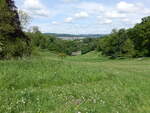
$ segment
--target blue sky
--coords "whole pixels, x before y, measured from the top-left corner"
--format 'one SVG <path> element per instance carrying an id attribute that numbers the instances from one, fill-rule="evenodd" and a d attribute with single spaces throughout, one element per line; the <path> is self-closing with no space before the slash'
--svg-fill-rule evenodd
<path id="1" fill-rule="evenodd" d="M 26 12 L 31 16 L 32 20 L 29 26 L 39 26 L 42 32 L 60 33 L 81 34 L 101 34 L 110 33 L 112 29 L 116 28 L 116 29 L 133 27 L 136 23 L 140 22 L 141 18 L 145 17 L 150 15 L 150 0 L 15 0 L 17 7 L 22 10 Z"/>

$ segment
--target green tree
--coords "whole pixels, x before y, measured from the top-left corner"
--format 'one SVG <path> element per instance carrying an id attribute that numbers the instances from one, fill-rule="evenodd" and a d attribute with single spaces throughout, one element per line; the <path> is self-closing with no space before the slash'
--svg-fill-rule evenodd
<path id="1" fill-rule="evenodd" d="M 21 57 L 25 55 L 29 55 L 31 53 L 30 44 L 30 40 L 24 33 L 21 28 L 21 24 L 20 23 L 18 14 L 17 9 L 17 7 L 15 5 L 13 0 L 0 0 L 0 41 L 1 45 L 0 58 L 6 58 L 17 57 Z"/>
<path id="2" fill-rule="evenodd" d="M 129 30 L 128 32 L 129 36 L 132 40 L 134 44 L 136 50 L 136 54 L 137 58 L 139 56 L 150 56 L 150 16 L 148 17 L 143 18 L 141 23 L 136 25 L 134 28 L 130 29 Z"/>

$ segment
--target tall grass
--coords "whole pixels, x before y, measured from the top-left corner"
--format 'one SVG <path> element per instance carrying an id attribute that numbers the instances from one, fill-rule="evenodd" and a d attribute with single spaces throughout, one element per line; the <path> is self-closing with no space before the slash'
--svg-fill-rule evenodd
<path id="1" fill-rule="evenodd" d="M 45 52 L 41 52 L 38 56 L 34 56 L 23 60 L 0 61 L 0 113 L 149 113 L 150 111 L 150 70 L 150 59 L 145 59 L 141 60 L 137 59 L 113 60 L 109 60 L 100 56 L 97 52 L 92 52 L 82 56 L 69 57 L 62 59 L 51 53 Z"/>

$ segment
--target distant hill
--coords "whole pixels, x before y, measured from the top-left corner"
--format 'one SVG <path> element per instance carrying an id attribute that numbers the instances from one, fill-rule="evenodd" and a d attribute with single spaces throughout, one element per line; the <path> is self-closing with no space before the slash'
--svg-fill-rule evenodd
<path id="1" fill-rule="evenodd" d="M 64 34 L 50 33 L 43 33 L 47 35 L 52 35 L 59 38 L 68 39 L 77 39 L 90 38 L 99 38 L 106 35 L 107 34 L 77 34 L 79 35 L 73 34 Z"/>

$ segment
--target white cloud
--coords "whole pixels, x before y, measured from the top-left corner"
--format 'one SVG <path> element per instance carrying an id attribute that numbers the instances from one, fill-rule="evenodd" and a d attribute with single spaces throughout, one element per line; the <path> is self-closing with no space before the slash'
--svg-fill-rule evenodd
<path id="1" fill-rule="evenodd" d="M 80 12 L 75 14 L 75 18 L 80 18 L 78 19 L 82 18 L 86 18 L 89 17 L 89 14 L 86 12 Z"/>
<path id="2" fill-rule="evenodd" d="M 106 18 L 102 17 L 104 18 L 98 16 L 98 23 L 101 24 L 111 24 L 113 21 L 110 19 Z"/>
<path id="3" fill-rule="evenodd" d="M 64 20 L 65 23 L 69 23 L 73 22 L 73 18 L 71 17 L 69 17 Z"/>
<path id="4" fill-rule="evenodd" d="M 43 7 L 41 3 L 37 0 L 24 0 L 24 7 L 30 9 L 36 10 L 42 8 Z"/>
<path id="5" fill-rule="evenodd" d="M 122 12 L 133 13 L 135 13 L 141 10 L 142 6 L 143 8 L 142 4 L 138 3 L 134 4 L 133 3 L 129 3 L 122 1 L 117 4 L 117 9 Z"/>
<path id="6" fill-rule="evenodd" d="M 23 10 L 24 10 L 32 16 L 48 17 L 50 17 L 50 11 L 47 9 L 49 8 L 47 8 L 38 0 L 24 0 L 23 5 Z"/>
<path id="7" fill-rule="evenodd" d="M 123 12 L 129 14 L 135 14 L 144 16 L 145 14 L 145 16 L 148 15 L 146 16 L 150 15 L 150 9 L 145 7 L 144 4 L 140 3 L 129 3 L 122 1 L 123 2 L 119 2 L 117 5 L 117 9 L 119 12 Z"/>
<path id="8" fill-rule="evenodd" d="M 74 19 L 75 20 L 78 19 L 87 18 L 89 16 L 87 12 L 81 12 L 74 14 L 74 17 L 69 17 L 65 18 L 64 22 L 67 23 L 72 23 Z"/>
<path id="9" fill-rule="evenodd" d="M 107 18 L 125 18 L 127 15 L 123 13 L 120 13 L 116 11 L 112 11 L 110 12 L 106 12 L 105 15 Z"/>
<path id="10" fill-rule="evenodd" d="M 108 19 L 104 19 L 102 22 L 102 24 L 111 24 L 112 22 L 112 20 Z"/>

